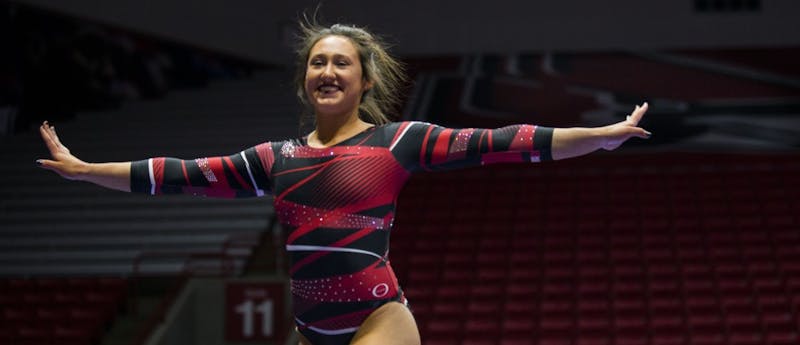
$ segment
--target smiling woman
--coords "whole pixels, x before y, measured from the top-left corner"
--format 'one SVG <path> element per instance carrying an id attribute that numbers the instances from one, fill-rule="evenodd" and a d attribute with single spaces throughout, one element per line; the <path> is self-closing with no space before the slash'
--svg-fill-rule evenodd
<path id="1" fill-rule="evenodd" d="M 289 140 L 266 142 L 228 156 L 186 160 L 160 157 L 131 162 L 111 163 L 86 163 L 75 157 L 60 141 L 53 127 L 45 122 L 39 130 L 53 158 L 37 160 L 39 165 L 69 179 L 83 180 L 114 189 L 152 194 L 180 193 L 228 198 L 272 195 L 279 220 L 288 233 L 286 247 L 290 260 L 290 281 L 295 322 L 302 344 L 385 344 L 420 345 L 419 331 L 389 261 L 389 235 L 393 229 L 397 197 L 412 173 L 452 169 L 505 162 L 535 162 L 579 156 L 600 149 L 613 150 L 632 137 L 648 138 L 650 133 L 637 126 L 649 105 L 636 106 L 626 121 L 598 128 L 552 128 L 523 124 L 494 129 L 453 129 L 420 122 L 389 122 L 389 116 L 398 99 L 399 87 L 405 78 L 400 64 L 388 54 L 383 44 L 365 29 L 339 24 L 328 27 L 301 23 L 303 43 L 298 51 L 297 96 L 315 120 L 315 129 L 306 136 Z"/>

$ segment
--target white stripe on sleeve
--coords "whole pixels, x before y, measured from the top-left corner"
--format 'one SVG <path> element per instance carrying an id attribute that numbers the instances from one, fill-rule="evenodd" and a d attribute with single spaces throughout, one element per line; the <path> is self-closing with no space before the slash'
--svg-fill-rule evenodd
<path id="1" fill-rule="evenodd" d="M 264 195 L 264 191 L 258 188 L 258 186 L 251 171 L 251 169 L 248 161 L 244 153 L 244 151 L 241 151 L 240 154 L 245 163 L 248 174 L 253 185 L 255 189 L 257 196 L 262 196 Z"/>

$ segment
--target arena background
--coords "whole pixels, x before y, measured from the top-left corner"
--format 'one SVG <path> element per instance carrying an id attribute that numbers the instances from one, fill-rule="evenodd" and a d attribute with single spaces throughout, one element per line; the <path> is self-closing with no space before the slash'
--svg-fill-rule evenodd
<path id="1" fill-rule="evenodd" d="M 637 103 L 648 100 L 652 106 L 642 125 L 655 134 L 649 141 L 631 141 L 618 151 L 554 163 L 503 166 L 414 176 L 401 197 L 391 259 L 419 323 L 424 344 L 796 344 L 800 330 L 800 165 L 797 161 L 800 132 L 800 4 L 794 1 L 745 0 L 492 2 L 414 0 L 401 2 L 327 1 L 320 10 L 325 21 L 357 23 L 386 36 L 413 76 L 400 117 L 456 127 L 496 127 L 512 123 L 570 126 L 607 124 L 623 119 Z M 130 160 L 156 156 L 194 157 L 229 154 L 261 142 L 298 136 L 298 110 L 291 86 L 291 40 L 300 13 L 317 8 L 313 1 L 25 1 L 0 1 L 3 48 L 0 91 L 0 172 L 0 344 L 217 344 L 292 343 L 281 236 L 268 198 L 236 201 L 130 195 L 63 180 L 33 164 L 47 153 L 33 128 L 45 118 L 54 122 L 69 149 L 88 161 Z"/>

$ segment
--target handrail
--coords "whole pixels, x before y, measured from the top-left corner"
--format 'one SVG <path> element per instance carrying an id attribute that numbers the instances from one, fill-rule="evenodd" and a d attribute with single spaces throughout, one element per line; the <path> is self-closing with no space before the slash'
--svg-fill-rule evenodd
<path id="1" fill-rule="evenodd" d="M 222 248 L 222 252 L 227 253 L 232 249 L 245 248 L 250 248 L 259 244 L 260 240 L 263 236 L 261 232 L 247 232 L 249 233 L 237 234 L 233 234 L 229 235 L 223 243 Z"/>

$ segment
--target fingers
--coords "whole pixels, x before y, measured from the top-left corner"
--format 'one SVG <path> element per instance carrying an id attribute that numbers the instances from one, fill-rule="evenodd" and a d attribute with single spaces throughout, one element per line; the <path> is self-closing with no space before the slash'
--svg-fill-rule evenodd
<path id="1" fill-rule="evenodd" d="M 648 131 L 641 128 L 638 128 L 641 130 L 634 134 L 634 136 L 644 139 L 649 139 L 652 135 L 652 133 Z"/>
<path id="2" fill-rule="evenodd" d="M 42 159 L 36 159 L 36 164 L 43 169 L 52 170 L 54 169 L 54 165 L 58 162 L 52 160 Z"/>
<path id="3" fill-rule="evenodd" d="M 59 150 L 59 146 L 57 142 L 53 139 L 53 135 L 50 129 L 49 124 L 45 121 L 39 129 L 40 133 L 45 144 L 50 152 L 51 156 L 56 154 Z"/>
<path id="4" fill-rule="evenodd" d="M 42 138 L 50 153 L 51 157 L 55 155 L 58 151 L 58 146 L 53 139 L 50 131 L 50 127 L 47 121 L 44 121 L 42 125 L 40 126 L 39 131 Z M 53 170 L 53 165 L 54 161 L 50 160 L 42 159 L 37 159 L 36 164 L 40 167 L 49 170 Z"/>
<path id="5" fill-rule="evenodd" d="M 638 130 L 633 133 L 632 135 L 640 138 L 647 139 L 653 134 L 648 131 L 637 126 L 649 108 L 649 104 L 645 101 L 641 106 L 637 105 L 631 115 L 627 116 L 625 123 L 630 126 L 634 127 Z"/>
<path id="6" fill-rule="evenodd" d="M 616 149 L 631 138 L 635 137 L 643 139 L 649 139 L 651 136 L 653 134 L 639 127 L 621 126 L 614 126 L 617 128 L 613 131 L 616 132 L 608 137 L 606 143 L 602 146 L 606 150 L 614 150 Z"/>
<path id="7" fill-rule="evenodd" d="M 622 129 L 622 134 L 618 138 L 619 142 L 624 142 L 633 137 L 645 139 L 649 139 L 652 135 L 652 133 L 640 127 L 629 127 Z"/>
<path id="8" fill-rule="evenodd" d="M 43 159 L 37 159 L 36 162 L 37 166 L 38 166 L 43 169 L 54 171 L 60 174 L 60 172 L 58 168 L 59 162 L 53 160 Z"/>
<path id="9" fill-rule="evenodd" d="M 56 145 L 60 148 L 64 147 L 63 146 L 58 137 L 55 127 L 47 123 L 47 129 L 52 139 Z"/>
<path id="10" fill-rule="evenodd" d="M 637 126 L 640 121 L 649 108 L 649 104 L 645 101 L 641 106 L 637 105 L 631 115 L 627 116 L 626 118 L 626 122 L 633 126 Z"/>
<path id="11" fill-rule="evenodd" d="M 43 159 L 36 160 L 37 167 L 38 166 L 43 169 L 52 171 L 56 173 L 62 177 L 68 179 L 74 179 L 74 177 L 66 172 L 64 163 L 58 161 L 52 160 Z"/>
<path id="12" fill-rule="evenodd" d="M 50 125 L 48 121 L 44 121 L 40 128 L 40 133 L 52 156 L 53 156 L 57 153 L 63 152 L 64 153 L 69 153 L 69 151 L 60 141 L 56 132 L 55 127 Z"/>
<path id="13" fill-rule="evenodd" d="M 55 142 L 61 150 L 68 153 L 70 151 L 69 150 L 65 145 L 64 146 L 60 140 L 59 136 L 57 135 L 56 130 L 54 126 L 51 126 L 50 128 Z"/>

